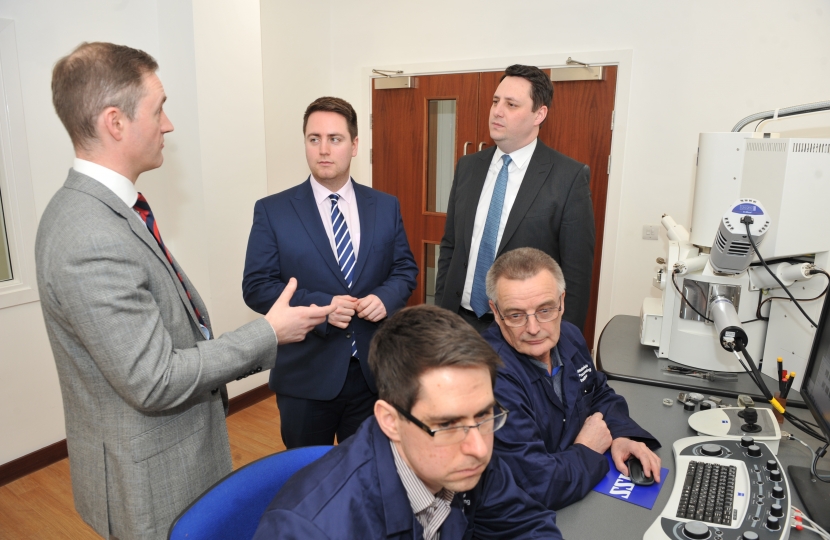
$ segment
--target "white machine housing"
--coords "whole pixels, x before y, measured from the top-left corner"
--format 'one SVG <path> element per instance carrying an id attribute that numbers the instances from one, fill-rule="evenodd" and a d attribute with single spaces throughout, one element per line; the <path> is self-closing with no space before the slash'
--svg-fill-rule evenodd
<path id="1" fill-rule="evenodd" d="M 758 415 L 757 425 L 761 428 L 761 431 L 753 433 L 743 431 L 740 426 L 745 422 L 737 416 L 738 412 L 743 411 L 744 407 L 727 407 L 698 411 L 691 415 L 688 420 L 689 426 L 701 436 L 713 436 L 722 439 L 728 439 L 739 440 L 744 436 L 752 437 L 754 440 L 764 442 L 777 456 L 781 435 L 780 427 L 771 408 L 756 408 Z"/>
<path id="2" fill-rule="evenodd" d="M 657 347 L 657 356 L 702 370 L 737 372 L 743 371 L 735 356 L 721 347 L 713 325 L 694 315 L 681 315 L 683 301 L 671 282 L 673 271 L 679 287 L 711 294 L 726 285 L 738 289 L 736 309 L 749 341 L 747 350 L 755 361 L 765 358 L 762 371 L 773 379 L 777 377 L 776 357 L 782 356 L 786 370 L 804 373 L 815 330 L 792 302 L 779 300 L 766 303 L 761 313 L 769 313 L 769 321 L 754 321 L 758 302 L 771 296 L 787 296 L 761 265 L 734 275 L 725 275 L 716 271 L 709 262 L 709 254 L 724 214 L 737 199 L 753 199 L 762 202 L 770 224 L 758 249 L 773 270 L 788 278 L 783 281 L 795 298 L 811 298 L 819 295 L 828 283 L 824 275 L 812 280 L 808 271 L 813 265 L 826 270 L 830 262 L 830 139 L 779 138 L 775 135 L 755 133 L 701 133 L 700 138 L 692 222 L 688 232 L 667 215 L 661 219 L 669 240 L 664 264 L 654 280 L 654 286 L 662 291 L 661 298 L 645 298 L 641 310 L 641 344 Z M 822 300 L 800 304 L 814 321 L 819 317 Z M 800 390 L 801 378 L 797 376 L 792 387 Z"/>

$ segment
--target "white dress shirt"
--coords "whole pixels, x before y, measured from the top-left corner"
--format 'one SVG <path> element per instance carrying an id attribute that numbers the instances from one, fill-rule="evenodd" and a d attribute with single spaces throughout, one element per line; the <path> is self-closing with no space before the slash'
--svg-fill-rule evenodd
<path id="1" fill-rule="evenodd" d="M 360 224 L 355 192 L 351 177 L 342 188 L 336 192 L 340 197 L 338 204 L 339 209 L 344 218 L 349 231 L 356 261 L 359 255 L 360 235 Z M 311 186 L 318 209 L 335 258 L 338 261 L 338 257 L 331 217 L 331 200 L 329 196 L 334 193 L 320 183 L 311 175 Z"/>
<path id="2" fill-rule="evenodd" d="M 110 190 L 130 208 L 133 208 L 137 200 L 138 193 L 133 183 L 124 176 L 112 170 L 98 164 L 75 157 L 73 165 L 73 169 L 78 172 L 87 176 L 101 183 Z"/>
<path id="3" fill-rule="evenodd" d="M 476 213 L 465 282 L 460 306 L 471 311 L 470 301 L 479 249 L 493 193 L 498 175 L 503 165 L 502 157 L 506 154 L 497 147 L 487 173 L 478 204 Z M 497 252 L 511 210 L 516 198 L 530 161 L 537 144 L 536 138 L 530 144 L 509 154 L 512 160 L 508 167 L 508 179 L 502 211 L 499 224 L 496 245 Z"/>

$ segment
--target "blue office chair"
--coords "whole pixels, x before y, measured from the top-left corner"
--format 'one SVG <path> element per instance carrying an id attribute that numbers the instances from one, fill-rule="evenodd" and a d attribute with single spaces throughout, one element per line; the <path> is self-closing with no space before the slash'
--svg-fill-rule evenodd
<path id="1" fill-rule="evenodd" d="M 260 518 L 271 501 L 284 484 L 294 473 L 326 454 L 333 446 L 315 446 L 292 449 L 264 457 L 245 466 L 223 478 L 204 493 L 178 516 L 171 526 L 168 540 L 250 540 L 256 531 Z"/>

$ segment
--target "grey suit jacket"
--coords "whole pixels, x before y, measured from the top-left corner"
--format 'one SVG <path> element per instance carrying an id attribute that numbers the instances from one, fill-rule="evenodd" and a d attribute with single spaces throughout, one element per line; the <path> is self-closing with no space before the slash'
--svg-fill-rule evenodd
<path id="1" fill-rule="evenodd" d="M 42 308 L 62 391 L 75 509 L 102 537 L 116 536 L 122 540 L 165 538 L 170 524 L 181 510 L 232 469 L 222 398 L 218 389 L 225 382 L 272 366 L 278 350 L 274 332 L 263 318 L 209 341 L 204 339 L 186 294 L 174 272 L 180 272 L 208 327 L 210 323 L 205 305 L 177 262 L 171 266 L 139 216 L 104 185 L 71 169 L 67 181 L 48 204 L 40 223 L 36 244 L 37 276 Z"/>
<path id="2" fill-rule="evenodd" d="M 563 318 L 582 329 L 588 312 L 594 252 L 595 230 L 588 167 L 550 148 L 538 141 L 515 201 L 511 209 L 496 255 L 521 247 L 534 247 L 548 254 L 561 265 L 566 282 L 567 300 Z M 436 304 L 454 312 L 458 311 L 465 282 L 477 206 L 489 167 L 495 152 L 495 146 L 462 158 L 458 162 L 450 194 L 444 235 L 440 245 L 436 287 Z"/>

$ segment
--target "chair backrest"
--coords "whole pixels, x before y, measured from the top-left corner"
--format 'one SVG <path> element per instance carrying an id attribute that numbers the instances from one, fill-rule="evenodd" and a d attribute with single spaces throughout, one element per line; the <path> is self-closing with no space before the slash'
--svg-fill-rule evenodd
<path id="1" fill-rule="evenodd" d="M 284 484 L 292 475 L 328 452 L 333 446 L 316 446 L 292 449 L 261 458 L 231 473 L 206 491 L 174 520 L 168 536 L 169 540 L 249 540 L 253 537 L 261 517 L 268 505 Z"/>

